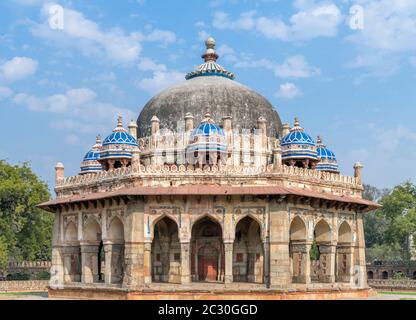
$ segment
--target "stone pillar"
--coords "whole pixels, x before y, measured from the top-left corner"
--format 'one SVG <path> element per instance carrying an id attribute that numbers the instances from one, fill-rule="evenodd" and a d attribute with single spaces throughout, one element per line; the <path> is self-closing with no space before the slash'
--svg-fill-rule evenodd
<path id="1" fill-rule="evenodd" d="M 357 162 L 354 166 L 354 177 L 355 177 L 358 184 L 361 184 L 362 182 L 362 171 L 363 165 L 359 162 Z"/>
<path id="2" fill-rule="evenodd" d="M 309 284 L 311 281 L 310 271 L 311 267 L 310 260 L 310 253 L 311 243 L 306 241 L 293 241 L 293 239 L 291 243 L 292 263 L 292 283 L 300 283 Z"/>
<path id="3" fill-rule="evenodd" d="M 62 247 L 62 252 L 64 264 L 64 283 L 78 282 L 82 281 L 81 280 L 81 275 L 79 253 L 80 249 L 79 245 L 75 246 L 74 244 L 69 246 Z"/>
<path id="4" fill-rule="evenodd" d="M 98 251 L 99 243 L 93 243 L 81 243 L 81 271 L 82 269 L 81 282 L 84 283 L 92 283 L 98 281 Z"/>
<path id="5" fill-rule="evenodd" d="M 51 275 L 49 284 L 52 289 L 59 289 L 63 287 L 64 283 L 64 269 L 63 262 L 62 249 L 60 245 L 61 229 L 60 227 L 61 223 L 61 212 L 58 210 L 55 215 L 55 220 L 53 229 L 52 250 L 52 259 L 51 271 L 50 269 Z"/>
<path id="6" fill-rule="evenodd" d="M 354 273 L 353 278 L 354 276 L 353 285 L 357 288 L 362 288 L 360 289 L 368 288 L 367 281 L 366 267 L 365 248 L 365 243 L 363 223 L 363 213 L 357 213 L 356 216 L 357 217 L 356 224 L 356 236 L 352 238 L 354 242 L 355 239 L 354 258 Z"/>
<path id="7" fill-rule="evenodd" d="M 335 283 L 335 266 L 336 244 L 324 244 L 318 243 L 320 252 L 320 256 L 319 260 L 320 264 L 320 273 L 318 277 L 319 282 L 326 283 Z"/>
<path id="8" fill-rule="evenodd" d="M 270 248 L 269 237 L 266 237 L 263 241 L 264 264 L 263 269 L 263 281 L 266 286 L 269 286 L 270 284 Z"/>
<path id="9" fill-rule="evenodd" d="M 187 284 L 191 282 L 190 265 L 190 244 L 191 243 L 187 242 L 185 243 L 181 243 L 181 283 L 183 284 Z"/>
<path id="10" fill-rule="evenodd" d="M 272 149 L 273 155 L 273 171 L 276 172 L 280 171 L 280 170 L 282 166 L 282 151 L 279 138 L 275 140 L 273 151 Z"/>
<path id="11" fill-rule="evenodd" d="M 136 140 L 137 138 L 137 127 L 138 129 L 137 123 L 132 120 L 129 124 L 128 126 L 130 135 L 134 137 Z"/>
<path id="12" fill-rule="evenodd" d="M 113 245 L 110 243 L 106 242 L 104 243 L 105 261 L 105 283 L 107 284 L 111 284 L 112 282 L 112 259 Z"/>
<path id="13" fill-rule="evenodd" d="M 290 133 L 290 125 L 288 123 L 284 123 L 286 124 L 283 124 L 282 131 L 282 138 L 286 136 L 286 135 Z"/>
<path id="14" fill-rule="evenodd" d="M 270 208 L 270 229 L 269 233 L 270 239 L 270 287 L 277 289 L 287 289 L 291 279 L 289 259 L 289 220 L 287 208 L 287 204 L 285 202 L 279 203 L 272 199 L 269 204 Z"/>
<path id="15" fill-rule="evenodd" d="M 151 120 L 151 134 L 154 135 L 158 133 L 160 129 L 160 121 L 158 117 L 154 116 L 153 116 Z"/>
<path id="16" fill-rule="evenodd" d="M 55 167 L 55 185 L 57 186 L 61 183 L 64 178 L 64 165 L 61 163 L 57 163 L 57 165 Z"/>
<path id="17" fill-rule="evenodd" d="M 191 113 L 186 113 L 185 118 L 185 131 L 188 132 L 193 130 L 194 128 L 194 118 Z"/>
<path id="18" fill-rule="evenodd" d="M 345 243 L 347 244 L 338 244 L 337 248 L 336 259 L 336 281 L 339 282 L 352 283 L 353 279 L 352 277 L 353 273 L 353 248 L 351 244 Z"/>
<path id="19" fill-rule="evenodd" d="M 143 271 L 144 271 L 143 265 L 144 259 L 144 245 L 143 241 L 144 237 L 144 204 L 143 199 L 137 199 L 137 200 L 129 202 L 126 214 L 124 228 L 124 236 L 125 240 L 124 247 L 124 265 L 123 288 L 134 290 L 138 290 L 143 287 L 144 279 Z"/>
<path id="20" fill-rule="evenodd" d="M 224 282 L 227 283 L 232 283 L 233 281 L 233 242 L 224 242 L 225 256 L 225 273 Z"/>
<path id="21" fill-rule="evenodd" d="M 147 243 L 144 243 L 144 253 L 143 270 L 144 280 L 144 284 L 148 285 L 152 283 L 152 276 L 151 253 L 152 255 L 151 251 L 152 243 Z M 163 274 L 162 277 L 164 276 Z"/>

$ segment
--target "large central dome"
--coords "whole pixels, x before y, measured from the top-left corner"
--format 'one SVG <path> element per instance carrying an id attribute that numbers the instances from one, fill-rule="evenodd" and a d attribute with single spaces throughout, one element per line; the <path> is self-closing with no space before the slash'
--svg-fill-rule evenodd
<path id="1" fill-rule="evenodd" d="M 282 125 L 279 115 L 267 99 L 249 88 L 233 80 L 235 76 L 216 63 L 218 56 L 214 51 L 215 41 L 211 37 L 206 41 L 207 51 L 203 56 L 205 63 L 186 76 L 188 80 L 165 90 L 151 99 L 144 107 L 137 121 L 139 136 L 149 136 L 151 132 L 151 118 L 156 115 L 160 120 L 160 127 L 176 131 L 178 122 L 184 121 L 185 115 L 190 112 L 198 123 L 203 119 L 206 112 L 210 112 L 214 121 L 220 124 L 223 117 L 232 116 L 233 128 L 246 129 L 254 129 L 260 116 L 266 118 L 268 124 L 267 131 L 268 136 L 275 136 L 281 133 Z"/>

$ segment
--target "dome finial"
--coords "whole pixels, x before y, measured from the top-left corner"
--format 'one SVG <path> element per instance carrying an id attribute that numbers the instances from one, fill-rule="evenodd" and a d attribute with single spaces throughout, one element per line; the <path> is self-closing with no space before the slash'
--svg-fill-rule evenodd
<path id="1" fill-rule="evenodd" d="M 322 144 L 323 141 L 322 140 L 321 136 L 318 135 L 317 138 L 317 144 Z"/>
<path id="2" fill-rule="evenodd" d="M 210 114 L 209 110 L 207 110 L 204 116 L 204 118 L 202 122 L 210 122 L 211 120 L 211 112 Z"/>
<path id="3" fill-rule="evenodd" d="M 206 48 L 207 49 L 215 49 L 216 43 L 214 38 L 210 36 L 209 36 L 205 42 Z"/>
<path id="4" fill-rule="evenodd" d="M 123 127 L 123 119 L 121 115 L 119 115 L 118 120 L 117 127 Z"/>
<path id="5" fill-rule="evenodd" d="M 217 53 L 215 51 L 215 47 L 216 43 L 213 37 L 207 37 L 209 38 L 205 41 L 206 51 L 202 56 L 202 57 L 205 61 L 206 62 L 216 62 L 216 61 L 219 57 Z"/>
<path id="6" fill-rule="evenodd" d="M 300 122 L 298 117 L 295 117 L 294 121 L 294 125 L 295 127 L 299 127 L 300 126 Z"/>
<path id="7" fill-rule="evenodd" d="M 102 143 L 101 135 L 97 135 L 96 138 L 96 143 L 97 145 Z"/>

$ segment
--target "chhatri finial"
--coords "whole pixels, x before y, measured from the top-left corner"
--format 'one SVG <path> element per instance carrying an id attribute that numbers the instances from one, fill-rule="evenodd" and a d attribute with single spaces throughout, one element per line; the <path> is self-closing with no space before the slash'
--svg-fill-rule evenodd
<path id="1" fill-rule="evenodd" d="M 96 143 L 97 145 L 102 143 L 102 140 L 100 135 L 97 135 L 96 138 Z"/>
<path id="2" fill-rule="evenodd" d="M 215 47 L 216 43 L 214 38 L 210 36 L 210 38 L 209 36 L 205 42 L 206 48 L 207 49 L 215 49 Z"/>
<path id="3" fill-rule="evenodd" d="M 298 131 L 303 131 L 303 129 L 300 125 L 300 122 L 298 117 L 295 117 L 294 122 L 294 126 L 291 130 L 291 132 Z"/>
<path id="4" fill-rule="evenodd" d="M 117 127 L 123 127 L 123 119 L 121 115 L 118 117 L 118 120 Z"/>
<path id="5" fill-rule="evenodd" d="M 211 113 L 208 111 L 207 111 L 204 116 L 204 118 L 202 122 L 210 122 L 212 121 L 211 117 Z"/>
<path id="6" fill-rule="evenodd" d="M 321 136 L 317 136 L 317 144 L 319 145 L 323 143 Z"/>
<path id="7" fill-rule="evenodd" d="M 217 53 L 215 51 L 215 47 L 216 43 L 214 39 L 215 38 L 210 37 L 205 41 L 206 49 L 207 49 L 205 53 L 202 56 L 202 57 L 205 61 L 206 62 L 216 62 L 216 61 L 219 57 Z"/>
<path id="8" fill-rule="evenodd" d="M 295 127 L 299 127 L 300 126 L 300 122 L 298 117 L 295 117 L 294 121 L 294 125 Z"/>

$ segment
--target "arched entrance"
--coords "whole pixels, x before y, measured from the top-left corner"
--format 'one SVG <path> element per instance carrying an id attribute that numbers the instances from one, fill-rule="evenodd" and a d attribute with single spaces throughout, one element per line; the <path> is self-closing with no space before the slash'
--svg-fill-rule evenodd
<path id="1" fill-rule="evenodd" d="M 389 275 L 387 271 L 383 271 L 382 274 L 382 279 L 388 279 Z"/>
<path id="2" fill-rule="evenodd" d="M 374 273 L 371 271 L 369 271 L 368 270 L 367 275 L 368 280 L 372 280 L 374 277 Z"/>
<path id="3" fill-rule="evenodd" d="M 210 217 L 204 217 L 195 223 L 192 228 L 191 249 L 191 272 L 193 281 L 205 281 L 209 282 L 222 281 L 224 280 L 224 248 L 222 236 L 222 229 L 220 225 Z"/>
<path id="4" fill-rule="evenodd" d="M 152 257 L 152 281 L 155 282 L 176 283 L 180 283 L 181 270 L 180 267 L 181 260 L 180 253 L 180 245 L 178 235 L 178 227 L 175 221 L 168 217 L 165 217 L 158 222 L 157 222 L 154 228 L 154 237 L 152 243 L 151 255 Z"/>
<path id="5" fill-rule="evenodd" d="M 331 243 L 331 230 L 329 225 L 323 218 L 315 225 L 314 234 L 314 240 L 312 245 L 310 254 L 311 262 L 311 282 L 317 282 L 330 283 L 334 281 L 334 266 L 332 262 L 331 255 L 335 254 L 335 248 L 332 248 Z"/>
<path id="6" fill-rule="evenodd" d="M 292 282 L 297 283 L 307 283 L 309 280 L 309 247 L 307 243 L 307 231 L 306 226 L 304 222 L 301 218 L 297 216 L 292 221 L 290 227 L 290 242 L 289 247 L 290 263 L 292 278 Z"/>
<path id="7" fill-rule="evenodd" d="M 233 261 L 233 282 L 242 282 L 263 283 L 264 271 L 264 260 L 263 247 L 261 239 L 261 228 L 258 222 L 252 218 L 247 216 L 238 222 L 236 229 L 233 252 L 234 252 Z"/>
<path id="8" fill-rule="evenodd" d="M 338 241 L 336 255 L 336 278 L 337 282 L 350 282 L 352 275 L 353 256 L 352 239 L 352 233 L 351 228 L 348 222 L 344 221 L 340 226 L 338 232 Z"/>
<path id="9" fill-rule="evenodd" d="M 83 263 L 82 276 L 82 282 L 87 283 L 97 282 L 101 282 L 102 278 L 101 269 L 105 268 L 104 263 L 103 251 L 102 248 L 101 227 L 98 223 L 94 218 L 89 218 L 86 223 L 84 229 L 83 242 L 81 246 L 81 255 Z"/>

